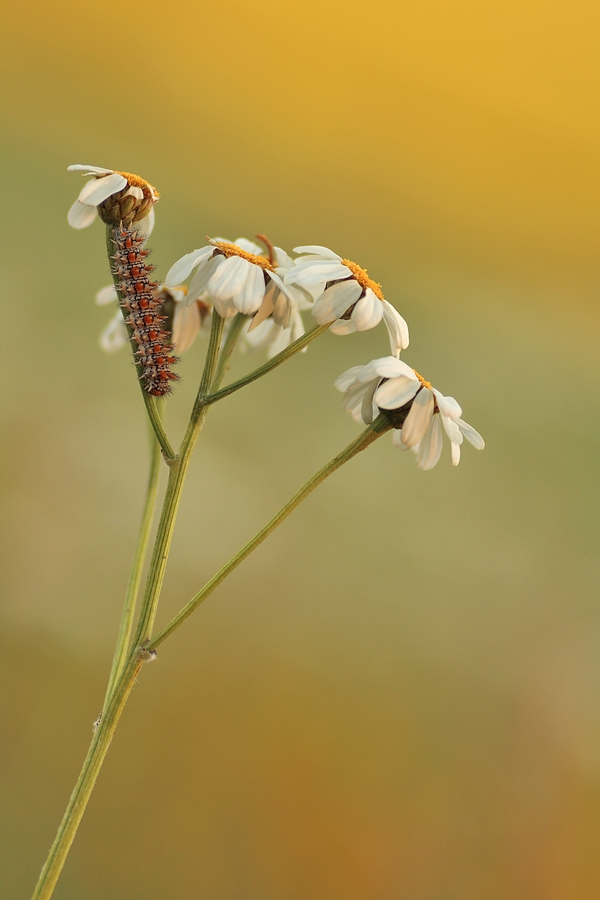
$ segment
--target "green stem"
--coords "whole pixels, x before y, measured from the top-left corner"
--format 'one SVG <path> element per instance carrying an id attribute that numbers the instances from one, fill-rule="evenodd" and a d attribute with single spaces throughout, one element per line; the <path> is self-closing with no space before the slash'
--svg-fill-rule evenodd
<path id="1" fill-rule="evenodd" d="M 367 447 L 391 427 L 387 414 L 381 414 L 360 436 L 315 474 L 249 542 L 224 566 L 206 584 L 183 608 L 159 634 L 146 645 L 146 649 L 154 650 L 182 624 L 220 583 L 255 549 L 269 536 L 312 491 L 334 472 L 358 453 Z"/>
<path id="2" fill-rule="evenodd" d="M 131 658 L 116 683 L 113 694 L 96 730 L 85 761 L 54 842 L 35 889 L 32 900 L 50 900 L 94 786 L 121 714 L 143 662 L 150 657 L 146 654 L 135 654 Z"/>
<path id="3" fill-rule="evenodd" d="M 160 449 L 153 430 L 150 431 L 150 468 L 146 496 L 139 533 L 128 584 L 111 671 L 104 704 L 106 708 L 114 686 L 124 667 L 129 646 L 137 597 L 141 580 L 143 566 L 146 555 L 156 503 L 161 464 Z"/>
<path id="4" fill-rule="evenodd" d="M 156 405 L 154 397 L 144 389 L 142 376 L 143 369 L 140 363 L 134 356 L 134 360 L 138 376 L 138 380 L 148 415 L 151 424 L 164 456 L 168 462 L 175 458 L 175 453 L 164 430 Z M 115 229 L 111 226 L 106 227 L 106 243 L 109 262 L 113 259 L 115 244 L 113 236 Z M 124 299 L 119 287 L 120 282 L 111 264 L 111 272 L 114 286 L 118 296 L 123 318 L 126 319 L 126 312 L 122 304 Z M 132 329 L 127 325 L 127 331 L 131 339 Z"/>
<path id="5" fill-rule="evenodd" d="M 208 389 L 214 377 L 224 324 L 224 320 L 215 312 L 213 316 L 209 345 L 202 378 L 187 430 L 179 452 L 170 465 L 169 477 L 147 579 L 134 639 L 134 646 L 142 646 L 151 635 L 165 572 L 182 490 L 192 452 L 209 409 L 206 400 Z"/>
<path id="6" fill-rule="evenodd" d="M 238 338 L 244 325 L 250 320 L 239 312 L 233 320 L 229 329 L 222 349 L 219 358 L 218 364 L 210 390 L 214 392 L 218 389 L 226 373 L 228 367 L 228 363 Z"/>
<path id="7" fill-rule="evenodd" d="M 317 325 L 263 365 L 249 374 L 222 389 L 207 395 L 206 404 L 212 404 L 246 386 L 274 369 L 303 349 L 331 326 L 327 325 L 319 326 Z"/>

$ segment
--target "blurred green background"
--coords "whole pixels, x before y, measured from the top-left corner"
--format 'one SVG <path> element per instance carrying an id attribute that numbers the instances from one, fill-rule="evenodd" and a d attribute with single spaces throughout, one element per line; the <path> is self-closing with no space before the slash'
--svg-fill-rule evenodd
<path id="1" fill-rule="evenodd" d="M 57 900 L 595 900 L 600 894 L 600 628 L 597 551 L 598 465 L 598 6 L 590 2 L 443 0 L 243 4 L 148 3 L 138 6 L 13 3 L 3 19 L 2 198 L 3 367 L 1 676 L 0 897 L 28 898 L 60 819 L 99 713 L 142 502 L 146 462 L 144 417 L 128 355 L 105 357 L 96 343 L 109 311 L 93 307 L 93 292 L 109 281 L 100 224 L 78 234 L 66 224 L 66 212 L 84 183 L 66 165 L 87 163 L 140 173 L 162 191 L 152 243 L 159 273 L 210 235 L 265 234 L 284 247 L 320 242 L 366 266 L 411 325 L 411 345 L 404 357 L 444 392 L 454 395 L 488 444 L 482 455 L 467 447 L 458 470 L 450 466 L 448 445 L 436 470 L 424 474 L 385 437 L 320 488 L 165 645 L 134 691 L 57 890 Z M 197 450 L 178 525 L 158 623 L 168 618 L 319 467 L 358 433 L 332 384 L 342 370 L 387 352 L 385 329 L 345 338 L 325 335 L 303 356 L 215 408 Z M 169 429 L 182 433 L 206 345 L 199 340 L 181 367 L 184 380 L 168 410 Z M 260 359 L 236 357 L 234 377 Z"/>

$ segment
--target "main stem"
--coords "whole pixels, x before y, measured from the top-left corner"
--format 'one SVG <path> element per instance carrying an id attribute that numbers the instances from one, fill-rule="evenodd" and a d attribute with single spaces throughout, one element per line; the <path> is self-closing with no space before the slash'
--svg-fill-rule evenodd
<path id="1" fill-rule="evenodd" d="M 391 427 L 387 416 L 383 413 L 352 443 L 314 475 L 248 543 L 217 572 L 156 637 L 147 644 L 146 649 L 150 651 L 154 650 L 180 626 L 224 579 L 277 528 L 306 497 L 329 476 L 358 453 L 363 450 Z"/>

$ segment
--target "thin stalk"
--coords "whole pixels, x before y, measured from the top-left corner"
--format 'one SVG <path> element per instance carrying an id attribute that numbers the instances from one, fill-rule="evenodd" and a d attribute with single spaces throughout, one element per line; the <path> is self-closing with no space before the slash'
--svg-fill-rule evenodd
<path id="1" fill-rule="evenodd" d="M 299 352 L 307 346 L 321 334 L 331 326 L 327 325 L 319 326 L 317 325 L 263 365 L 254 371 L 227 386 L 208 395 L 206 399 L 206 404 L 212 404 L 230 395 L 268 373 Z"/>
<path id="2" fill-rule="evenodd" d="M 156 503 L 161 465 L 160 448 L 153 429 L 150 429 L 150 467 L 145 501 L 137 543 L 133 559 L 114 655 L 104 704 L 106 708 L 115 683 L 124 668 L 128 652 L 136 603 L 151 530 L 152 521 Z"/>
<path id="3" fill-rule="evenodd" d="M 49 900 L 53 892 L 91 794 L 123 709 L 130 693 L 138 673 L 148 655 L 135 654 L 130 659 L 117 682 L 112 696 L 95 733 L 79 777 L 53 844 L 35 889 L 32 900 Z"/>
<path id="4" fill-rule="evenodd" d="M 91 794 L 121 714 L 141 666 L 153 656 L 140 646 L 150 637 L 162 584 L 181 493 L 191 453 L 209 409 L 205 401 L 208 388 L 214 377 L 223 329 L 224 319 L 214 314 L 208 350 L 200 386 L 186 433 L 179 452 L 170 466 L 169 479 L 135 634 L 131 653 L 120 675 L 115 681 L 113 689 L 102 715 L 73 793 L 35 890 L 32 900 L 47 900 L 51 897 Z"/>
<path id="5" fill-rule="evenodd" d="M 144 389 L 142 378 L 143 370 L 141 365 L 134 355 L 138 380 L 149 419 L 164 456 L 169 463 L 175 458 L 175 453 L 169 441 L 161 421 L 156 405 L 154 397 Z M 106 227 L 106 244 L 109 263 L 113 258 L 115 247 L 113 236 L 114 229 L 111 225 Z M 125 311 L 121 304 L 124 299 L 119 288 L 120 281 L 110 265 L 113 282 L 120 304 L 124 319 L 126 318 Z M 131 338 L 131 328 L 127 326 L 128 333 Z"/>
<path id="6" fill-rule="evenodd" d="M 220 354 L 216 371 L 212 382 L 210 388 L 213 392 L 218 390 L 227 371 L 228 363 L 243 327 L 250 320 L 239 312 L 233 320 L 230 327 Z"/>
<path id="7" fill-rule="evenodd" d="M 142 646 L 151 635 L 165 572 L 182 490 L 187 472 L 191 455 L 209 409 L 206 403 L 206 395 L 215 373 L 224 324 L 224 320 L 215 312 L 213 318 L 206 360 L 200 385 L 187 430 L 178 454 L 170 465 L 169 477 L 147 578 L 146 585 L 134 638 L 134 646 Z"/>
<path id="8" fill-rule="evenodd" d="M 366 448 L 391 427 L 387 414 L 381 414 L 360 436 L 315 474 L 245 546 L 223 566 L 168 624 L 162 631 L 145 646 L 147 650 L 154 650 L 180 626 L 221 582 L 280 525 L 300 503 L 319 485 L 334 472 L 358 453 Z"/>

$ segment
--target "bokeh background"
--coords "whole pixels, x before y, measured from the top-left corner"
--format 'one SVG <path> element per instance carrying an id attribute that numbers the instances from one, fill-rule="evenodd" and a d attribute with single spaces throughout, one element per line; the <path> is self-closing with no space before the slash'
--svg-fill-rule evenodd
<path id="1" fill-rule="evenodd" d="M 412 342 L 404 357 L 444 392 L 455 395 L 488 444 L 483 454 L 466 447 L 459 469 L 450 466 L 448 446 L 437 469 L 425 474 L 386 437 L 334 476 L 162 647 L 158 662 L 142 672 L 55 895 L 62 900 L 570 900 L 600 896 L 600 618 L 598 596 L 598 7 L 582 0 L 443 0 L 196 4 L 185 0 L 129 6 L 35 2 L 11 5 L 3 18 L 2 196 L 3 391 L 2 488 L 1 787 L 0 896 L 28 898 L 70 793 L 100 708 L 143 497 L 146 463 L 145 428 L 138 388 L 127 355 L 102 356 L 96 340 L 110 312 L 93 307 L 93 293 L 109 280 L 100 224 L 78 234 L 68 228 L 65 214 L 84 182 L 65 168 L 76 161 L 138 172 L 162 191 L 152 243 L 159 273 L 210 235 L 268 235 L 281 246 L 322 243 L 366 266 L 410 323 Z M 179 521 L 159 619 L 162 624 L 310 475 L 357 434 L 331 383 L 342 370 L 386 352 L 387 336 L 382 329 L 343 339 L 326 334 L 301 357 L 214 409 L 196 454 Z M 183 382 L 168 410 L 169 429 L 181 434 L 206 347 L 200 340 L 182 364 Z M 245 356 L 233 361 L 234 377 L 260 360 Z"/>

